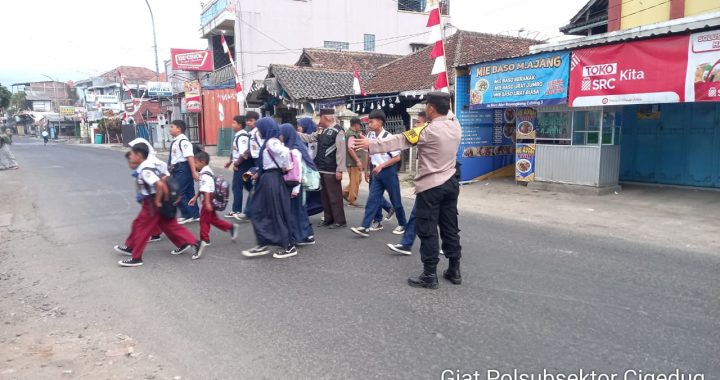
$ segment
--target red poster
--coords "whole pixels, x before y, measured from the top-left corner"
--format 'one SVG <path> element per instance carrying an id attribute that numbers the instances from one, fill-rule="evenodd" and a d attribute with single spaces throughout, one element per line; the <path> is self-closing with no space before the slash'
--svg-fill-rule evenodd
<path id="1" fill-rule="evenodd" d="M 178 49 L 171 49 L 172 63 L 172 67 L 174 70 L 197 71 L 204 71 L 209 72 L 213 71 L 213 56 L 211 52 L 207 50 L 200 50 Z"/>
<path id="2" fill-rule="evenodd" d="M 720 30 L 691 34 L 690 41 L 688 56 L 688 63 L 686 93 L 686 102 L 694 101 L 698 102 L 707 101 L 720 101 Z"/>
<path id="3" fill-rule="evenodd" d="M 571 65 L 569 98 L 571 107 L 603 106 L 608 105 L 670 103 L 685 101 L 689 36 L 685 35 L 607 45 L 574 51 Z"/>

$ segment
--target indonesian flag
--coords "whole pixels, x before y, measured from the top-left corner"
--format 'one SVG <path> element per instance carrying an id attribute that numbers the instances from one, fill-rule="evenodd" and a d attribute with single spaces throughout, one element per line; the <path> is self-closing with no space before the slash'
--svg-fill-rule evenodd
<path id="1" fill-rule="evenodd" d="M 439 0 L 428 0 L 427 7 L 429 14 L 427 25 L 430 30 L 430 43 L 433 48 L 429 57 L 435 61 L 430 75 L 437 75 L 436 82 L 434 88 L 438 91 L 449 92 L 449 87 L 444 45 L 442 37 L 442 21 Z"/>
<path id="2" fill-rule="evenodd" d="M 239 72 L 236 65 L 229 48 L 225 39 L 224 34 L 221 34 L 221 43 L 223 50 L 223 52 L 227 54 L 229 58 L 231 66 L 232 66 L 236 84 L 235 85 L 235 89 L 238 103 L 244 103 L 244 95 L 242 83 L 242 77 Z"/>
<path id="3" fill-rule="evenodd" d="M 354 74 L 353 87 L 353 91 L 355 95 L 360 95 L 365 96 L 366 94 L 363 89 L 361 83 L 360 75 L 359 70 L 355 67 Z"/>
<path id="4" fill-rule="evenodd" d="M 92 94 L 93 92 L 93 96 L 95 99 L 95 106 L 97 109 L 101 109 L 102 105 L 99 98 L 96 93 L 95 89 L 93 89 Z"/>

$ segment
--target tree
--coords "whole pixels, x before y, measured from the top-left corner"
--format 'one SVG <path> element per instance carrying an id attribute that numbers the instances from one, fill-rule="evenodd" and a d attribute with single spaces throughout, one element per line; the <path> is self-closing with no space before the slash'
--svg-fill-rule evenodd
<path id="1" fill-rule="evenodd" d="M 12 95 L 10 91 L 7 88 L 0 84 L 0 109 L 7 109 L 10 105 Z"/>
<path id="2" fill-rule="evenodd" d="M 27 108 L 27 103 L 26 94 L 23 90 L 11 95 L 10 104 L 10 114 L 13 115 L 26 108 Z"/>

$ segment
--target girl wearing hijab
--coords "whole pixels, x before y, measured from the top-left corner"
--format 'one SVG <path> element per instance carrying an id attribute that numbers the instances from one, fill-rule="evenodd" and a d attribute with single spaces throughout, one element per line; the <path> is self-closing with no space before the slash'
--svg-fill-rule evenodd
<path id="1" fill-rule="evenodd" d="M 322 204 L 320 191 L 308 191 L 306 194 L 306 208 L 309 216 L 315 215 L 323 212 L 323 208 Z M 312 118 L 303 118 L 298 120 L 298 126 L 303 129 L 303 133 L 307 134 L 311 134 L 317 131 L 317 126 Z M 314 161 L 317 150 L 317 143 L 306 144 L 309 157 Z M 300 142 L 304 144 L 301 140 Z"/>
<path id="2" fill-rule="evenodd" d="M 315 245 L 314 232 L 310 223 L 305 202 L 305 190 L 301 183 L 290 190 L 290 225 L 291 242 L 299 246 Z M 280 135 L 284 144 L 290 151 L 293 156 L 293 164 L 299 166 L 301 174 L 304 167 L 307 166 L 316 171 L 317 169 L 304 144 L 299 138 L 295 129 L 289 124 L 283 124 L 280 128 Z M 273 257 L 284 258 L 281 252 Z"/>
<path id="3" fill-rule="evenodd" d="M 280 130 L 274 119 L 269 117 L 264 117 L 257 121 L 257 129 L 263 141 L 256 164 L 257 168 L 257 178 L 253 198 L 253 209 L 250 218 L 256 237 L 258 245 L 250 250 L 242 251 L 242 255 L 248 257 L 262 256 L 270 253 L 269 246 L 276 246 L 284 248 L 278 255 L 282 257 L 290 257 L 297 254 L 297 249 L 291 242 L 289 227 L 290 219 L 290 200 L 288 188 L 283 179 L 283 169 L 290 167 L 290 150 L 279 140 Z"/>

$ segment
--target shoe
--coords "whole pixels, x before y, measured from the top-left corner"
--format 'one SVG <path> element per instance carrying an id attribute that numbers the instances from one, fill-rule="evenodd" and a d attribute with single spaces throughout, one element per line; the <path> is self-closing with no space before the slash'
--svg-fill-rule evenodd
<path id="1" fill-rule="evenodd" d="M 330 230 L 346 228 L 347 227 L 347 223 L 342 223 L 344 224 L 334 224 L 328 227 Z"/>
<path id="2" fill-rule="evenodd" d="M 433 271 L 424 270 L 420 275 L 416 277 L 412 277 L 408 279 L 408 283 L 411 287 L 431 289 L 436 289 L 439 287 L 438 280 L 436 273 Z"/>
<path id="3" fill-rule="evenodd" d="M 395 214 L 395 209 L 393 208 L 391 208 L 387 213 L 385 217 L 385 220 L 388 221 L 392 219 Z"/>
<path id="4" fill-rule="evenodd" d="M 317 226 L 322 228 L 325 227 L 330 227 L 335 223 L 326 223 L 323 221 Z"/>
<path id="5" fill-rule="evenodd" d="M 369 228 L 359 227 L 354 227 L 350 230 L 354 233 L 358 235 L 366 238 L 370 236 L 370 230 Z"/>
<path id="6" fill-rule="evenodd" d="M 198 245 L 195 246 L 195 253 L 191 257 L 192 260 L 196 260 L 200 258 L 201 258 L 205 248 L 211 245 L 210 242 L 202 241 L 200 241 Z"/>
<path id="7" fill-rule="evenodd" d="M 384 228 L 382 224 L 382 222 L 377 221 L 373 221 L 369 229 L 371 232 L 375 232 L 383 230 Z"/>
<path id="8" fill-rule="evenodd" d="M 231 230 L 229 231 L 231 236 L 231 240 L 234 242 L 236 241 L 239 233 L 239 227 L 237 224 L 233 224 Z"/>
<path id="9" fill-rule="evenodd" d="M 144 265 L 142 259 L 136 259 L 138 260 L 132 259 L 127 260 L 119 261 L 118 264 L 123 267 L 136 267 Z"/>
<path id="10" fill-rule="evenodd" d="M 236 213 L 234 216 L 235 219 L 241 222 L 246 223 L 244 222 L 249 222 L 249 218 L 243 213 Z"/>
<path id="11" fill-rule="evenodd" d="M 405 227 L 403 226 L 399 226 L 395 228 L 392 233 L 396 235 L 403 235 L 405 231 Z"/>
<path id="12" fill-rule="evenodd" d="M 178 218 L 177 220 L 178 224 L 182 225 L 186 224 L 190 222 L 192 218 Z"/>
<path id="13" fill-rule="evenodd" d="M 249 250 L 245 250 L 241 252 L 242 255 L 246 257 L 256 257 L 265 255 L 269 253 L 269 250 L 267 246 L 257 246 Z"/>
<path id="14" fill-rule="evenodd" d="M 459 263 L 459 259 L 450 259 L 450 263 L 448 269 L 444 271 L 443 276 L 446 280 L 450 281 L 453 285 L 462 285 L 462 280 Z"/>
<path id="15" fill-rule="evenodd" d="M 441 248 L 439 251 L 439 254 L 444 256 L 444 252 Z"/>
<path id="16" fill-rule="evenodd" d="M 287 249 L 273 254 L 273 257 L 277 259 L 282 259 L 292 257 L 297 255 L 297 248 L 293 245 L 287 248 Z"/>
<path id="17" fill-rule="evenodd" d="M 411 255 L 412 253 L 411 247 L 404 246 L 401 244 L 387 244 L 387 246 L 391 251 L 405 255 Z"/>
<path id="18" fill-rule="evenodd" d="M 311 236 L 301 242 L 300 242 L 295 245 L 300 246 L 306 246 L 315 245 L 316 243 L 314 236 Z"/>
<path id="19" fill-rule="evenodd" d="M 124 255 L 131 256 L 132 254 L 132 249 L 124 245 L 115 245 L 114 248 L 115 251 L 119 253 Z"/>
<path id="20" fill-rule="evenodd" d="M 190 218 L 190 221 L 187 223 L 195 223 L 200 221 L 200 218 L 198 217 L 194 218 Z"/>
<path id="21" fill-rule="evenodd" d="M 151 236 L 149 240 L 147 241 L 150 243 L 158 242 L 162 241 L 162 240 L 161 236 L 157 235 L 159 236 Z"/>
<path id="22" fill-rule="evenodd" d="M 170 253 L 173 255 L 178 255 L 186 253 L 189 249 L 190 249 L 195 245 L 190 244 L 186 244 L 182 246 L 181 247 L 171 251 Z"/>
<path id="23" fill-rule="evenodd" d="M 226 214 L 225 213 L 224 218 L 231 219 L 237 218 L 237 214 L 239 214 L 234 212 L 230 212 Z"/>

